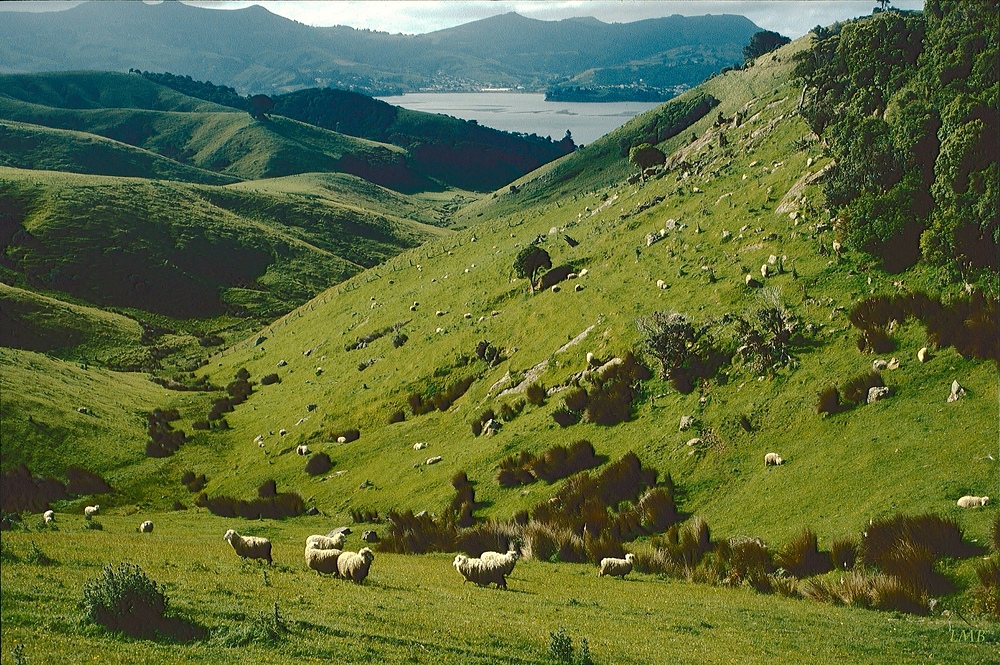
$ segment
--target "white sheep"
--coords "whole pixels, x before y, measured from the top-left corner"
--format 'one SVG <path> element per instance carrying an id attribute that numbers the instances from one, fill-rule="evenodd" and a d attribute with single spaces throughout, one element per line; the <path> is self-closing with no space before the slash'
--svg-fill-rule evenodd
<path id="1" fill-rule="evenodd" d="M 152 533 L 154 526 L 152 521 L 147 520 L 142 522 L 137 530 L 142 533 Z"/>
<path id="2" fill-rule="evenodd" d="M 296 454 L 303 456 L 309 454 L 309 449 L 307 445 L 303 444 L 296 447 Z"/>
<path id="3" fill-rule="evenodd" d="M 965 508 L 982 507 L 986 506 L 990 498 L 985 496 L 983 497 L 966 495 L 957 500 L 958 507 Z"/>
<path id="4" fill-rule="evenodd" d="M 612 576 L 623 577 L 632 571 L 634 563 L 634 554 L 628 552 L 623 559 L 619 558 L 608 557 L 601 560 L 599 576 Z"/>
<path id="5" fill-rule="evenodd" d="M 422 450 L 426 448 L 428 444 L 425 442 L 418 442 L 413 444 L 413 450 L 417 451 Z"/>
<path id="6" fill-rule="evenodd" d="M 464 577 L 466 582 L 470 581 L 480 586 L 487 586 L 491 583 L 495 583 L 498 588 L 507 588 L 504 572 L 506 565 L 503 561 L 477 558 L 471 558 L 465 555 L 458 554 L 452 564 L 460 574 Z"/>
<path id="7" fill-rule="evenodd" d="M 54 514 L 54 510 L 46 510 L 43 514 L 43 520 L 45 524 L 49 524 L 55 521 Z"/>
<path id="8" fill-rule="evenodd" d="M 88 519 L 98 514 L 99 510 L 99 505 L 92 506 L 86 506 L 84 509 L 84 516 Z"/>
<path id="9" fill-rule="evenodd" d="M 242 536 L 234 530 L 230 529 L 225 533 L 223 538 L 230 544 L 238 555 L 243 558 L 258 559 L 264 559 L 270 564 L 272 563 L 271 550 L 271 542 L 266 538 L 251 536 Z"/>
<path id="10" fill-rule="evenodd" d="M 340 549 L 321 549 L 311 548 L 307 546 L 304 552 L 304 558 L 307 567 L 320 573 L 325 574 L 339 575 L 338 564 L 339 559 L 342 553 Z"/>
<path id="11" fill-rule="evenodd" d="M 368 575 L 371 563 L 374 559 L 374 555 L 370 548 L 363 548 L 358 553 L 350 552 L 342 552 L 337 562 L 338 569 L 340 576 L 346 579 L 350 579 L 356 583 L 361 583 Z"/>
<path id="12" fill-rule="evenodd" d="M 505 577 L 510 575 L 517 561 L 520 557 L 519 553 L 513 549 L 504 554 L 493 551 L 488 551 L 484 552 L 480 555 L 480 559 L 486 561 L 494 561 L 501 562 L 503 566 L 502 570 Z"/>
<path id="13" fill-rule="evenodd" d="M 428 458 L 425 463 L 427 465 L 432 465 L 442 461 L 442 456 L 433 456 L 435 457 Z"/>
<path id="14" fill-rule="evenodd" d="M 339 532 L 330 537 L 319 535 L 311 535 L 305 540 L 305 549 L 316 549 L 325 550 L 342 549 L 346 541 L 346 534 Z"/>
<path id="15" fill-rule="evenodd" d="M 766 454 L 764 458 L 765 466 L 769 466 L 773 465 L 775 466 L 782 465 L 784 461 L 780 456 L 776 453 L 771 452 Z"/>

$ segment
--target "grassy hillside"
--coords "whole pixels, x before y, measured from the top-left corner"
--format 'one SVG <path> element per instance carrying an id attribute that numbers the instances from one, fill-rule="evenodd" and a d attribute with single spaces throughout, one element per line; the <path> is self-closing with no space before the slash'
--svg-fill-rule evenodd
<path id="1" fill-rule="evenodd" d="M 496 479 L 503 459 L 585 439 L 612 462 L 632 451 L 675 495 L 681 515 L 706 518 L 713 541 L 759 536 L 774 553 L 809 526 L 824 553 L 845 534 L 858 539 L 874 518 L 928 512 L 954 520 L 975 543 L 995 542 L 997 507 L 961 510 L 955 501 L 964 494 L 991 495 L 1000 489 L 996 442 L 1000 379 L 995 361 L 976 359 L 961 340 L 900 314 L 887 317 L 878 353 L 859 351 L 856 306 L 870 297 L 922 293 L 949 306 L 981 288 L 992 308 L 969 318 L 984 338 L 996 325 L 996 275 L 971 275 L 968 284 L 927 263 L 887 274 L 874 257 L 843 245 L 822 193 L 832 159 L 798 110 L 802 84 L 792 78 L 793 55 L 809 45 L 806 37 L 760 59 L 752 68 L 727 73 L 455 214 L 456 231 L 409 249 L 327 291 L 219 353 L 193 374 L 221 387 L 247 371 L 254 391 L 224 416 L 226 429 L 195 430 L 224 392 L 135 393 L 135 405 L 178 408 L 173 427 L 192 436 L 170 457 L 141 459 L 147 441 L 131 422 L 115 447 L 89 436 L 94 470 L 110 469 L 115 494 L 100 497 L 110 533 L 83 534 L 78 515 L 83 499 L 57 504 L 71 538 L 123 548 L 121 535 L 152 514 L 165 548 L 132 556 L 177 594 L 181 611 L 213 628 L 208 652 L 276 601 L 297 639 L 295 657 L 330 658 L 326 639 L 345 639 L 344 661 L 546 662 L 547 632 L 564 624 L 574 638 L 587 637 L 596 662 L 908 662 L 990 662 L 998 637 L 971 558 L 945 558 L 932 566 L 953 582 L 926 619 L 784 598 L 691 583 L 712 578 L 704 569 L 675 572 L 688 583 L 635 573 L 626 581 L 599 579 L 593 567 L 534 559 L 517 564 L 507 594 L 461 585 L 445 554 L 403 558 L 378 552 L 370 581 L 336 611 L 311 599 L 341 584 L 316 580 L 300 563 L 302 537 L 348 522 L 351 511 L 405 509 L 447 516 L 463 471 L 473 483 L 478 519 L 571 510 L 549 502 L 581 477 L 505 488 Z M 602 382 L 589 373 L 588 352 L 602 362 L 635 352 L 655 373 L 621 388 L 637 395 L 622 423 L 558 425 L 553 415 L 580 386 L 600 395 Z M 206 475 L 205 496 L 251 499 L 272 479 L 280 492 L 296 491 L 320 516 L 261 522 L 170 511 L 176 501 L 190 505 L 194 495 L 178 481 L 185 471 Z M 688 355 L 709 346 L 731 359 L 689 384 L 662 376 L 639 325 L 658 312 L 679 312 L 711 334 L 679 344 L 690 372 L 712 360 Z M 5 464 L 34 463 L 34 447 L 19 445 L 32 421 L 77 403 L 70 380 L 39 402 L 19 383 L 4 384 L 5 407 L 19 411 L 4 439 Z M 40 615 L 26 586 L 33 564 L 4 565 L 4 631 L 45 654 L 50 647 L 26 632 Z M 880 401 L 823 415 L 818 394 L 872 372 L 875 360 L 893 360 L 880 374 L 892 394 Z M 277 566 L 265 575 L 244 564 L 242 582 L 228 583 L 237 565 L 218 538 L 225 527 L 272 538 Z M 515 256 L 533 244 L 576 275 L 551 288 L 533 289 L 514 269 Z M 665 168 L 640 180 L 623 154 L 652 135 L 668 159 Z M 98 570 L 91 560 L 63 557 L 42 588 L 78 587 Z M 745 325 L 765 326 L 776 315 L 786 340 L 767 362 Z M 472 424 L 528 398 L 532 382 L 549 389 L 544 399 L 501 414 L 498 432 L 475 436 Z M 719 104 L 669 139 L 671 123 L 702 94 Z M 962 615 L 983 634 L 975 646 L 950 642 L 949 617 Z M 232 211 L 248 184 L 219 188 L 189 186 Z M 138 658 L 129 645 L 97 634 L 83 636 L 126 662 Z M 471 377 L 467 392 L 420 416 L 411 407 L 445 394 Z M 31 559 L 29 539 L 48 544 L 37 531 L 4 538 L 18 557 Z M 297 446 L 328 455 L 333 467 L 311 476 Z M 624 548 L 643 555 L 669 545 L 670 536 L 641 537 Z M 295 186 L 336 197 L 339 185 L 324 179 L 296 178 Z M 49 473 L 61 473 L 73 460 L 64 448 L 45 457 Z M 44 600 L 57 617 L 71 612 L 61 589 Z M 288 658 L 263 637 L 256 644 L 262 658 Z M 78 637 L 68 620 L 51 624 L 60 641 Z M 187 646 L 168 646 L 153 658 L 185 657 Z M 20 353 L 10 361 L 24 373 L 36 356 Z M 946 400 L 954 380 L 966 389 L 958 401 Z M 841 586 L 837 570 L 815 582 Z M 386 538 L 392 524 L 364 524 Z M 764 465 L 770 451 L 785 459 L 781 466 Z"/>
<path id="2" fill-rule="evenodd" d="M 113 176 L 153 178 L 210 184 L 224 184 L 235 182 L 236 178 L 193 167 L 155 153 L 117 141 L 82 132 L 62 130 L 18 122 L 0 121 L 0 165 L 24 169 L 71 172 Z"/>
<path id="3" fill-rule="evenodd" d="M 64 292 L 97 305 L 127 307 L 162 314 L 176 319 L 207 318 L 242 312 L 260 317 L 280 313 L 346 277 L 440 232 L 432 227 L 308 193 L 282 192 L 280 185 L 264 185 L 261 191 L 200 186 L 176 182 L 77 175 L 0 168 L 0 185 L 9 210 L 11 229 L 4 264 L 7 276 L 19 285 Z M 386 195 L 398 212 L 403 212 L 402 198 Z M 379 190 L 372 190 L 366 200 L 372 204 Z"/>
<path id="4" fill-rule="evenodd" d="M 351 137 L 280 117 L 267 121 L 254 120 L 247 114 L 228 110 L 214 113 L 165 111 L 123 108 L 76 109 L 52 107 L 0 96 L 0 117 L 19 122 L 96 135 L 141 148 L 184 164 L 245 180 L 319 171 L 348 172 L 403 191 L 420 191 L 436 186 L 406 165 L 406 152 L 399 148 Z M 96 167 L 86 161 L 78 169 L 70 162 L 65 169 L 92 173 Z M 63 161 L 71 159 L 62 149 Z"/>

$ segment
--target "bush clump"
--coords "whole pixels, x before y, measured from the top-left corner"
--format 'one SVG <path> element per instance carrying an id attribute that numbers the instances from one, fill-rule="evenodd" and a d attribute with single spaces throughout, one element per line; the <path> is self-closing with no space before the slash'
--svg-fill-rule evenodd
<path id="1" fill-rule="evenodd" d="M 148 578 L 144 571 L 136 564 L 122 563 L 117 566 L 106 565 L 98 578 L 84 584 L 82 606 L 85 620 L 103 626 L 111 631 L 122 632 L 133 637 L 155 637 L 157 626 L 163 623 L 168 604 L 165 588 Z"/>
<path id="2" fill-rule="evenodd" d="M 280 378 L 276 373 L 272 373 L 266 375 L 262 377 L 260 381 L 261 385 L 270 385 L 280 383 Z"/>

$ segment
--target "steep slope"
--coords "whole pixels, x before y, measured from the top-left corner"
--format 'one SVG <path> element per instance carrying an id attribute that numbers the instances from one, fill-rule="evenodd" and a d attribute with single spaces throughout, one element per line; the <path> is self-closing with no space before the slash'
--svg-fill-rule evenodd
<path id="1" fill-rule="evenodd" d="M 668 105 L 635 119 L 609 136 L 523 179 L 515 192 L 506 191 L 463 210 L 469 229 L 409 251 L 330 290 L 258 333 L 233 347 L 205 368 L 212 383 L 226 384 L 241 367 L 256 381 L 276 371 L 281 383 L 262 385 L 226 419 L 232 430 L 195 434 L 195 444 L 128 476 L 130 493 L 157 477 L 146 490 L 161 509 L 184 494 L 172 479 L 185 467 L 209 474 L 208 494 L 246 495 L 268 478 L 313 498 L 321 509 L 340 514 L 357 507 L 440 510 L 454 493 L 449 480 L 458 470 L 468 472 L 488 516 L 506 518 L 551 496 L 559 484 L 504 490 L 494 480 L 500 459 L 522 450 L 537 454 L 551 446 L 585 438 L 612 460 L 633 449 L 643 462 L 671 475 L 682 491 L 681 510 L 705 516 L 718 535 L 757 535 L 780 543 L 810 525 L 824 544 L 885 513 L 931 511 L 956 517 L 975 538 L 985 536 L 991 512 L 957 512 L 955 499 L 965 493 L 984 493 L 996 479 L 996 460 L 990 456 L 996 425 L 996 367 L 943 346 L 927 364 L 916 362 L 916 351 L 929 343 L 924 325 L 912 320 L 899 323 L 891 337 L 901 367 L 882 374 L 895 393 L 890 399 L 826 417 L 816 413 L 818 392 L 872 370 L 873 355 L 859 353 L 847 312 L 864 297 L 919 290 L 947 300 L 960 298 L 964 286 L 940 281 L 937 272 L 918 266 L 901 276 L 885 274 L 854 251 L 834 255 L 819 181 L 831 161 L 796 111 L 801 87 L 791 79 L 792 55 L 808 44 L 801 39 L 746 70 L 718 76 L 679 101 L 709 93 L 721 103 L 683 132 L 658 144 L 672 155 L 666 172 L 634 184 L 621 147 L 639 143 L 671 113 Z M 663 377 L 643 382 L 629 421 L 611 427 L 585 422 L 562 430 L 551 417 L 567 393 L 552 392 L 543 406 L 528 405 L 490 437 L 474 437 L 469 422 L 522 397 L 523 386 L 508 396 L 499 393 L 528 379 L 558 389 L 587 367 L 587 351 L 604 360 L 643 348 L 637 319 L 675 309 L 699 325 L 713 322 L 717 343 L 735 355 L 720 375 L 682 391 Z M 791 362 L 764 371 L 737 353 L 734 316 L 750 321 L 772 307 L 799 321 Z M 533 294 L 512 272 L 514 256 L 533 241 L 548 251 L 554 265 L 572 265 L 579 278 Z M 467 377 L 475 377 L 468 391 L 445 410 L 414 416 L 408 405 L 415 393 L 428 398 Z M 321 478 L 305 475 L 296 444 L 329 454 L 337 471 Z M 211 395 L 164 403 L 182 407 L 180 427 L 186 431 L 208 411 Z M 501 362 L 489 365 L 475 354 L 482 339 L 501 351 Z M 953 378 L 967 388 L 966 399 L 944 402 Z M 765 452 L 779 452 L 787 463 L 778 469 L 763 466 Z M 357 442 L 337 443 L 342 432 L 357 427 L 362 435 Z M 677 431 L 682 416 L 696 417 L 692 431 Z M 432 467 L 421 463 L 435 454 L 444 459 Z M 388 424 L 395 411 L 403 411 L 405 420 Z"/>

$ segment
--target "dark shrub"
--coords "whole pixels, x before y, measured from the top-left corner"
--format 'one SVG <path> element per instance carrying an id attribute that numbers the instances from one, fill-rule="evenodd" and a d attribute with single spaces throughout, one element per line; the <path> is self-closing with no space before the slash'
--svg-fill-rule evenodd
<path id="1" fill-rule="evenodd" d="M 845 384 L 842 391 L 844 401 L 857 405 L 862 405 L 867 403 L 869 389 L 873 387 L 881 387 L 885 385 L 879 372 L 872 371 L 866 374 L 855 377 Z"/>
<path id="2" fill-rule="evenodd" d="M 402 333 L 398 333 L 400 334 L 395 335 L 392 341 L 393 348 L 401 348 L 408 340 L 408 336 Z"/>
<path id="3" fill-rule="evenodd" d="M 275 497 L 277 494 L 276 482 L 272 479 L 266 481 L 259 486 L 257 490 L 258 496 L 265 499 Z"/>
<path id="4" fill-rule="evenodd" d="M 519 400 L 511 404 L 505 403 L 501 405 L 499 414 L 501 419 L 505 422 L 509 422 L 515 419 L 522 411 L 525 405 L 525 400 Z"/>
<path id="5" fill-rule="evenodd" d="M 991 543 L 995 552 L 1000 552 L 1000 514 L 994 519 L 991 536 Z"/>
<path id="6" fill-rule="evenodd" d="M 195 475 L 193 471 L 188 470 L 183 473 L 181 477 L 180 481 L 182 485 L 187 485 L 191 483 L 195 480 Z"/>
<path id="7" fill-rule="evenodd" d="M 192 423 L 192 429 L 197 430 L 201 430 L 201 431 L 210 429 L 210 423 L 206 420 L 200 420 Z"/>
<path id="8" fill-rule="evenodd" d="M 174 511 L 178 511 L 187 510 L 187 506 L 184 504 L 178 501 L 174 501 L 172 508 Z"/>
<path id="9" fill-rule="evenodd" d="M 509 551 L 513 543 L 513 534 L 517 531 L 511 525 L 493 520 L 490 520 L 460 531 L 456 537 L 455 548 L 471 557 L 479 557 L 484 551 L 493 551 L 503 553 Z"/>
<path id="10" fill-rule="evenodd" d="M 405 421 L 405 414 L 403 410 L 398 410 L 389 415 L 388 424 L 392 424 Z"/>
<path id="11" fill-rule="evenodd" d="M 584 421 L 608 426 L 631 420 L 633 403 L 639 395 L 639 383 L 652 377 L 650 370 L 636 360 L 631 352 L 624 356 L 622 363 L 610 366 L 601 374 L 592 379 L 594 385 L 588 393 Z"/>
<path id="12" fill-rule="evenodd" d="M 853 537 L 849 536 L 844 536 L 833 541 L 831 545 L 831 560 L 834 567 L 843 570 L 848 570 L 854 567 L 854 564 L 857 558 L 857 544 Z"/>
<path id="13" fill-rule="evenodd" d="M 195 501 L 196 505 L 206 508 L 215 515 L 226 517 L 234 517 L 238 516 L 247 519 L 258 519 L 262 518 L 275 519 L 298 516 L 305 512 L 305 505 L 300 495 L 296 493 L 279 493 L 272 497 L 264 498 L 257 498 L 250 501 L 238 500 L 232 497 L 222 495 L 208 499 L 203 492 Z"/>
<path id="14" fill-rule="evenodd" d="M 236 373 L 235 378 L 239 381 L 246 381 L 249 379 L 250 375 L 246 368 L 240 368 Z"/>
<path id="15" fill-rule="evenodd" d="M 109 493 L 114 491 L 99 475 L 76 466 L 70 466 L 66 471 L 66 475 L 68 480 L 66 488 L 68 492 L 79 495 Z"/>
<path id="16" fill-rule="evenodd" d="M 410 510 L 402 513 L 390 510 L 387 517 L 389 527 L 387 536 L 377 545 L 378 551 L 404 554 L 408 553 L 417 554 L 432 552 L 449 552 L 455 550 L 455 541 L 458 533 L 455 524 L 447 519 L 436 520 L 426 512 L 418 516 Z"/>
<path id="17" fill-rule="evenodd" d="M 187 472 L 192 474 L 189 482 L 185 483 L 183 481 L 187 476 L 186 472 L 182 478 L 182 482 L 191 493 L 200 492 L 207 484 L 207 478 L 205 474 L 200 474 L 196 478 L 192 472 Z"/>
<path id="18" fill-rule="evenodd" d="M 496 418 L 495 412 L 491 409 L 486 409 L 475 419 L 470 423 L 474 436 L 480 436 L 486 423 Z"/>
<path id="19" fill-rule="evenodd" d="M 544 405 L 546 398 L 546 390 L 544 386 L 538 383 L 533 383 L 526 387 L 525 395 L 528 402 L 533 405 L 538 406 Z"/>
<path id="20" fill-rule="evenodd" d="M 113 631 L 123 632 L 132 637 L 153 637 L 156 633 L 156 627 L 162 623 L 168 604 L 165 588 L 150 580 L 138 565 L 123 562 L 116 567 L 108 565 L 104 567 L 101 576 L 84 584 L 82 606 L 85 619 Z"/>
<path id="21" fill-rule="evenodd" d="M 818 395 L 816 411 L 820 414 L 828 414 L 832 415 L 840 412 L 845 409 L 845 405 L 841 404 L 840 395 L 838 389 L 834 386 L 830 386 L 822 390 Z"/>
<path id="22" fill-rule="evenodd" d="M 791 575 L 801 578 L 827 573 L 832 567 L 832 561 L 829 555 L 819 552 L 816 534 L 806 527 L 797 536 L 778 552 L 776 563 Z"/>
<path id="23" fill-rule="evenodd" d="M 341 431 L 335 431 L 330 434 L 330 438 L 335 441 L 339 441 L 343 437 L 345 444 L 360 439 L 360 430 L 355 428 L 353 429 L 348 429 Z"/>
<path id="24" fill-rule="evenodd" d="M 890 353 L 895 350 L 895 344 L 884 329 L 880 328 L 871 328 L 862 333 L 864 342 L 862 350 L 867 350 L 877 354 L 883 354 Z M 862 345 L 859 342 L 859 349 Z"/>
<path id="25" fill-rule="evenodd" d="M 662 488 L 654 488 L 642 496 L 638 504 L 639 515 L 643 528 L 649 533 L 656 533 L 663 532 L 679 519 L 674 501 L 671 493 Z"/>
<path id="26" fill-rule="evenodd" d="M 872 606 L 877 609 L 920 615 L 928 613 L 928 596 L 920 590 L 891 575 L 877 575 L 870 578 L 870 592 L 872 599 Z"/>
<path id="27" fill-rule="evenodd" d="M 310 457 L 305 467 L 305 472 L 310 475 L 320 475 L 325 473 L 331 469 L 334 464 L 326 453 L 318 453 Z"/>
<path id="28" fill-rule="evenodd" d="M 985 610 L 995 617 L 1000 619 L 1000 561 L 994 556 L 976 563 L 975 570 L 981 584 L 979 595 Z"/>
<path id="29" fill-rule="evenodd" d="M 764 543 L 756 539 L 742 539 L 729 542 L 729 574 L 731 581 L 738 584 L 744 580 L 752 584 L 775 571 L 775 567 L 772 555 Z"/>
<path id="30" fill-rule="evenodd" d="M 577 412 L 583 412 L 587 406 L 588 400 L 588 396 L 587 391 L 583 388 L 572 388 L 564 398 L 564 404 L 567 410 Z"/>
<path id="31" fill-rule="evenodd" d="M 377 510 L 375 509 L 360 509 L 350 508 L 348 512 L 351 516 L 354 523 L 379 523 L 381 519 Z"/>
<path id="32" fill-rule="evenodd" d="M 625 552 L 621 542 L 606 534 L 597 537 L 593 536 L 588 532 L 584 533 L 584 550 L 588 561 L 596 565 L 600 565 L 601 560 L 608 557 L 624 558 Z"/>
<path id="33" fill-rule="evenodd" d="M 582 415 L 576 412 L 570 411 L 563 407 L 559 407 L 552 412 L 553 419 L 563 428 L 576 424 L 581 420 Z"/>
<path id="34" fill-rule="evenodd" d="M 261 385 L 269 385 L 277 383 L 280 383 L 280 379 L 276 373 L 272 373 L 266 375 L 262 377 L 260 381 Z"/>
<path id="35" fill-rule="evenodd" d="M 206 347 L 218 346 L 224 344 L 224 338 L 214 334 L 211 334 L 200 337 L 198 341 L 201 346 Z"/>

